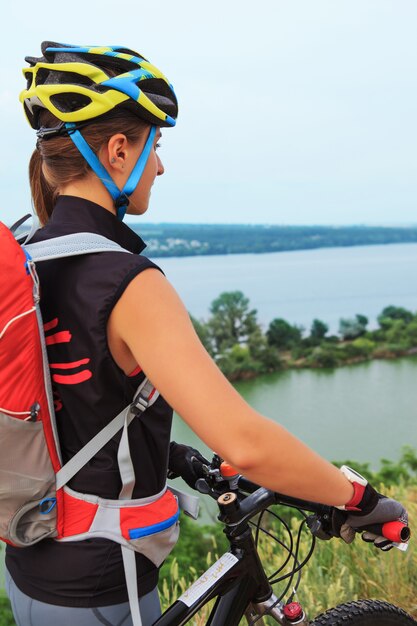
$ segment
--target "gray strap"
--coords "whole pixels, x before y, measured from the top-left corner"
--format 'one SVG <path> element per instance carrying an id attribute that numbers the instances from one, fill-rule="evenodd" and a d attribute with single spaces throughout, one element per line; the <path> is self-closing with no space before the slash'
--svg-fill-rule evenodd
<path id="1" fill-rule="evenodd" d="M 32 225 L 30 229 L 25 238 L 24 244 L 25 242 L 25 244 L 29 242 L 40 227 L 40 223 L 38 217 L 34 214 L 33 216 Z"/>
<path id="2" fill-rule="evenodd" d="M 142 626 L 142 622 L 140 612 L 137 582 L 135 552 L 122 544 L 121 548 L 128 595 L 129 603 L 133 626 Z"/>
<path id="3" fill-rule="evenodd" d="M 155 389 L 149 379 L 145 378 L 138 388 L 131 406 L 132 411 L 125 416 L 124 427 L 118 450 L 118 464 L 122 482 L 122 488 L 119 495 L 119 499 L 132 499 L 133 491 L 135 484 L 135 474 L 130 452 L 128 433 L 128 428 L 133 418 L 138 414 L 143 412 L 156 401 L 159 394 Z"/>
<path id="4" fill-rule="evenodd" d="M 124 424 L 122 435 L 119 445 L 117 459 L 118 457 L 118 463 L 122 484 L 122 488 L 119 494 L 119 499 L 126 500 L 132 499 L 134 486 L 135 486 L 135 474 L 130 452 L 128 433 L 128 427 L 135 415 L 131 410 L 130 412 L 126 414 Z"/>
<path id="5" fill-rule="evenodd" d="M 130 404 L 122 411 L 96 435 L 56 473 L 56 488 L 57 490 L 64 486 L 85 464 L 99 452 L 102 448 L 122 427 L 125 421 L 126 414 L 130 412 Z"/>
<path id="6" fill-rule="evenodd" d="M 109 251 L 123 252 L 128 254 L 132 253 L 116 243 L 100 235 L 92 233 L 81 232 L 54 238 L 45 241 L 28 244 L 23 246 L 35 262 L 93 253 Z"/>

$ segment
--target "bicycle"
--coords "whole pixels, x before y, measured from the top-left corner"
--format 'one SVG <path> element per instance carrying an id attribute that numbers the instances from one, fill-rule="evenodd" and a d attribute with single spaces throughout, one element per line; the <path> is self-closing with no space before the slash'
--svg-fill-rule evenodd
<path id="1" fill-rule="evenodd" d="M 216 499 L 219 507 L 219 519 L 224 525 L 224 531 L 230 545 L 229 551 L 224 554 L 169 607 L 153 626 L 182 626 L 188 623 L 199 610 L 211 600 L 215 600 L 207 622 L 207 626 L 238 626 L 245 617 L 249 626 L 263 626 L 266 618 L 284 626 L 416 626 L 417 621 L 400 608 L 384 601 L 368 600 L 348 602 L 331 609 L 309 621 L 301 605 L 293 600 L 301 580 L 301 571 L 313 554 L 316 538 L 324 530 L 328 531 L 331 512 L 331 507 L 286 496 L 258 486 L 240 475 L 215 455 L 210 465 L 204 467 L 205 476 L 197 481 L 195 489 Z M 311 533 L 311 547 L 306 556 L 299 562 L 300 528 L 295 543 L 289 525 L 281 516 L 268 510 L 273 505 L 279 505 L 298 510 L 304 518 L 300 526 L 307 525 Z M 258 537 L 263 533 L 276 540 L 287 553 L 285 561 L 279 569 L 268 577 L 257 552 Z M 267 510 L 288 532 L 289 545 L 277 538 L 272 530 L 265 529 L 261 523 Z M 278 597 L 273 593 L 272 584 L 289 580 L 282 594 Z M 409 528 L 404 526 L 399 533 L 400 541 L 407 541 L 409 537 Z M 289 573 L 280 575 L 292 558 L 293 566 Z M 401 543 L 396 546 L 404 549 L 405 544 Z M 290 593 L 288 601 L 283 600 Z"/>

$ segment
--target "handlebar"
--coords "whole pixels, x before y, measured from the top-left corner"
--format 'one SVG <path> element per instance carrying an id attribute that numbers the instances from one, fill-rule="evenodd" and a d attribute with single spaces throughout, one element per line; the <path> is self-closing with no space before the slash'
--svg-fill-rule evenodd
<path id="1" fill-rule="evenodd" d="M 237 494 L 237 504 L 233 512 L 228 506 L 228 511 L 223 520 L 228 526 L 237 526 L 247 521 L 272 505 L 279 504 L 314 514 L 308 524 L 312 533 L 319 537 L 322 529 L 329 539 L 332 535 L 331 522 L 334 507 L 289 496 L 263 488 L 235 472 L 229 465 L 224 463 L 217 457 L 217 464 L 208 468 L 207 478 L 199 479 L 196 486 L 197 490 L 207 493 L 216 499 L 222 494 L 231 491 Z M 409 527 L 401 521 L 397 520 L 381 524 L 376 524 L 358 528 L 357 532 L 361 533 L 365 531 L 371 532 L 378 536 L 382 536 L 395 544 L 402 544 L 409 540 L 411 533 Z M 202 480 L 208 488 L 199 488 L 198 482 Z M 210 475 L 215 487 L 206 480 Z M 226 466 L 226 470 L 223 474 L 222 466 Z M 223 482 L 223 486 L 218 485 Z"/>

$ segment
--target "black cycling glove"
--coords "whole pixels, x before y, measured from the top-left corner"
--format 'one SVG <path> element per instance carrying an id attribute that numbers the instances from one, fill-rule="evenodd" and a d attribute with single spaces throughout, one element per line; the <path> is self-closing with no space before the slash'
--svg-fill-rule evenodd
<path id="1" fill-rule="evenodd" d="M 369 484 L 367 480 L 350 468 L 343 466 L 341 470 L 354 486 L 354 494 L 352 498 L 345 506 L 334 508 L 332 520 L 332 530 L 335 535 L 341 537 L 346 543 L 350 543 L 354 540 L 356 531 L 364 531 L 362 537 L 365 541 L 374 543 L 375 546 L 387 551 L 393 547 L 393 542 L 400 543 L 408 540 L 409 536 L 407 510 L 397 501 L 380 494 Z"/>
<path id="2" fill-rule="evenodd" d="M 168 468 L 168 478 L 176 478 L 180 476 L 188 485 L 194 489 L 197 480 L 204 476 L 202 465 L 209 465 L 209 461 L 201 455 L 199 451 L 189 446 L 177 443 L 173 441 L 170 445 Z"/>

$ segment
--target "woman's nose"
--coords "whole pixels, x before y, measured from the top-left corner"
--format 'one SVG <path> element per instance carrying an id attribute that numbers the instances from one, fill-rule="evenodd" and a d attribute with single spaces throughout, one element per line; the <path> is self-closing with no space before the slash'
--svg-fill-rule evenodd
<path id="1" fill-rule="evenodd" d="M 157 174 L 159 176 L 163 174 L 165 170 L 162 162 L 158 154 L 157 156 L 157 161 L 158 165 Z"/>

